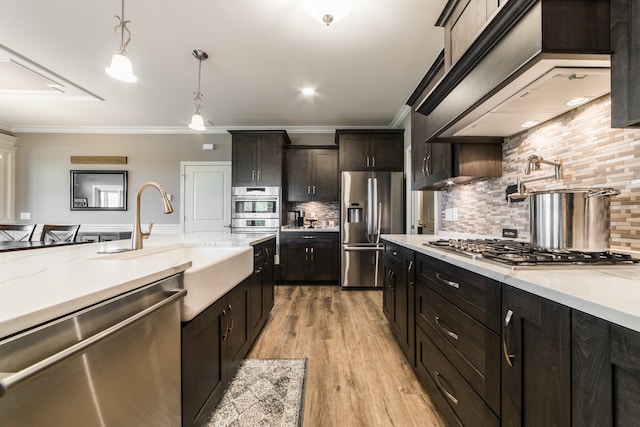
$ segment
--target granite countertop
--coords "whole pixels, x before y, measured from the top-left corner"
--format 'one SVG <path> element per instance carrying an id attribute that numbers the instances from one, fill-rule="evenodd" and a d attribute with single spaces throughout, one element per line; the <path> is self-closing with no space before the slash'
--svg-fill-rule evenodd
<path id="1" fill-rule="evenodd" d="M 475 259 L 423 245 L 425 243 L 443 237 L 431 235 L 382 235 L 382 239 L 405 247 L 477 273 L 509 285 L 631 329 L 640 332 L 640 264 L 619 266 L 554 267 L 550 268 L 513 269 L 511 267 L 494 264 L 481 259 Z M 634 257 L 640 258 L 640 254 L 634 253 Z"/>
<path id="2" fill-rule="evenodd" d="M 0 338 L 12 334 L 172 275 L 183 272 L 196 277 L 196 272 L 217 262 L 208 259 L 221 260 L 240 253 L 248 260 L 248 275 L 253 269 L 253 251 L 249 249 L 251 245 L 273 238 L 275 234 L 256 235 L 222 234 L 192 238 L 180 235 L 158 235 L 144 241 L 144 248 L 138 251 L 107 253 L 130 247 L 130 240 L 126 240 L 7 252 L 0 254 Z M 207 255 L 205 248 L 217 248 Z M 193 250 L 179 248 L 199 248 Z M 192 315 L 196 308 L 191 308 Z"/>

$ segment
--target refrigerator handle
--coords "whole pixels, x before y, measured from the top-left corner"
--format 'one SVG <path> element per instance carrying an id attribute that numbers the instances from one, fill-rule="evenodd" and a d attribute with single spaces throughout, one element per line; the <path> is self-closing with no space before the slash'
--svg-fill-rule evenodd
<path id="1" fill-rule="evenodd" d="M 373 224 L 371 233 L 373 238 L 375 239 L 376 243 L 378 242 L 376 234 L 377 234 L 379 227 L 379 216 L 377 211 L 378 205 L 378 180 L 374 177 L 372 180 L 372 188 L 371 213 L 373 221 Z"/>
<path id="2" fill-rule="evenodd" d="M 378 203 L 377 219 L 377 223 L 376 238 L 376 243 L 378 244 L 380 240 L 381 230 L 381 219 L 382 207 L 382 203 Z"/>
<path id="3" fill-rule="evenodd" d="M 367 213 L 366 217 L 367 225 L 367 241 L 370 241 L 370 237 L 374 234 L 375 227 L 374 229 L 373 210 L 373 195 L 373 189 L 372 178 L 367 178 L 367 207 L 366 205 Z"/>

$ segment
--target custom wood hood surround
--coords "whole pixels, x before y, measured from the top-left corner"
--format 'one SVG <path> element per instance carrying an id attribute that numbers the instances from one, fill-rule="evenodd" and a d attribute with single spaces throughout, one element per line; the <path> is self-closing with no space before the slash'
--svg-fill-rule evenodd
<path id="1" fill-rule="evenodd" d="M 451 58 L 453 48 L 445 49 L 445 66 L 452 61 L 444 76 L 415 109 L 427 117 L 427 141 L 440 140 L 444 142 L 470 141 L 479 136 L 503 137 L 522 132 L 521 122 L 532 120 L 543 122 L 574 108 L 564 104 L 576 96 L 600 97 L 610 91 L 609 74 L 610 60 L 609 23 L 610 19 L 609 1 L 583 1 L 561 2 L 549 0 L 527 0 L 523 1 L 508 1 L 498 9 L 459 58 Z M 460 16 L 452 16 L 453 11 L 450 7 L 445 9 L 437 24 L 441 26 L 450 25 L 453 19 L 463 20 Z"/>

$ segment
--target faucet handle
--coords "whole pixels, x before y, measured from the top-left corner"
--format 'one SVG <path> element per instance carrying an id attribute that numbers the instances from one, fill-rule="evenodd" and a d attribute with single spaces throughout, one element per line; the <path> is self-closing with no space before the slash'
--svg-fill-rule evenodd
<path id="1" fill-rule="evenodd" d="M 148 231 L 146 232 L 142 232 L 142 238 L 144 239 L 148 239 L 152 231 L 153 225 L 153 221 L 150 221 Z"/>

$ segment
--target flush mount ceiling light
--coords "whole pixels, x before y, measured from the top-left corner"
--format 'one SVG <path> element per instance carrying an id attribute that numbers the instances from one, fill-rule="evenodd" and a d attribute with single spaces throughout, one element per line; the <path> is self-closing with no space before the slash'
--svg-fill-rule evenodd
<path id="1" fill-rule="evenodd" d="M 189 127 L 194 130 L 202 131 L 206 130 L 203 118 L 201 114 L 202 100 L 203 95 L 200 90 L 201 76 L 201 69 L 202 61 L 208 59 L 208 54 L 202 50 L 194 50 L 192 53 L 195 58 L 199 60 L 198 77 L 198 89 L 195 93 L 194 103 L 196 108 L 195 112 L 192 117 Z"/>
<path id="2" fill-rule="evenodd" d="M 126 25 L 131 21 L 125 20 L 124 13 L 124 0 L 122 0 L 122 10 L 121 17 L 115 16 L 119 21 L 119 24 L 115 26 L 114 31 L 118 38 L 118 29 L 120 34 L 119 36 L 120 46 L 119 50 L 113 55 L 111 62 L 110 67 L 106 68 L 106 72 L 112 77 L 120 81 L 132 83 L 137 81 L 137 77 L 134 75 L 131 62 L 126 51 L 127 46 L 131 40 L 131 34 Z"/>
<path id="3" fill-rule="evenodd" d="M 304 87 L 302 90 L 303 95 L 308 96 L 310 96 L 315 94 L 315 90 L 311 87 Z"/>
<path id="4" fill-rule="evenodd" d="M 315 19 L 328 26 L 339 21 L 345 17 L 350 10 L 350 0 L 304 0 L 303 6 L 307 13 Z"/>
<path id="5" fill-rule="evenodd" d="M 572 99 L 565 104 L 568 106 L 577 106 L 585 103 L 590 99 L 587 97 L 580 97 Z"/>

